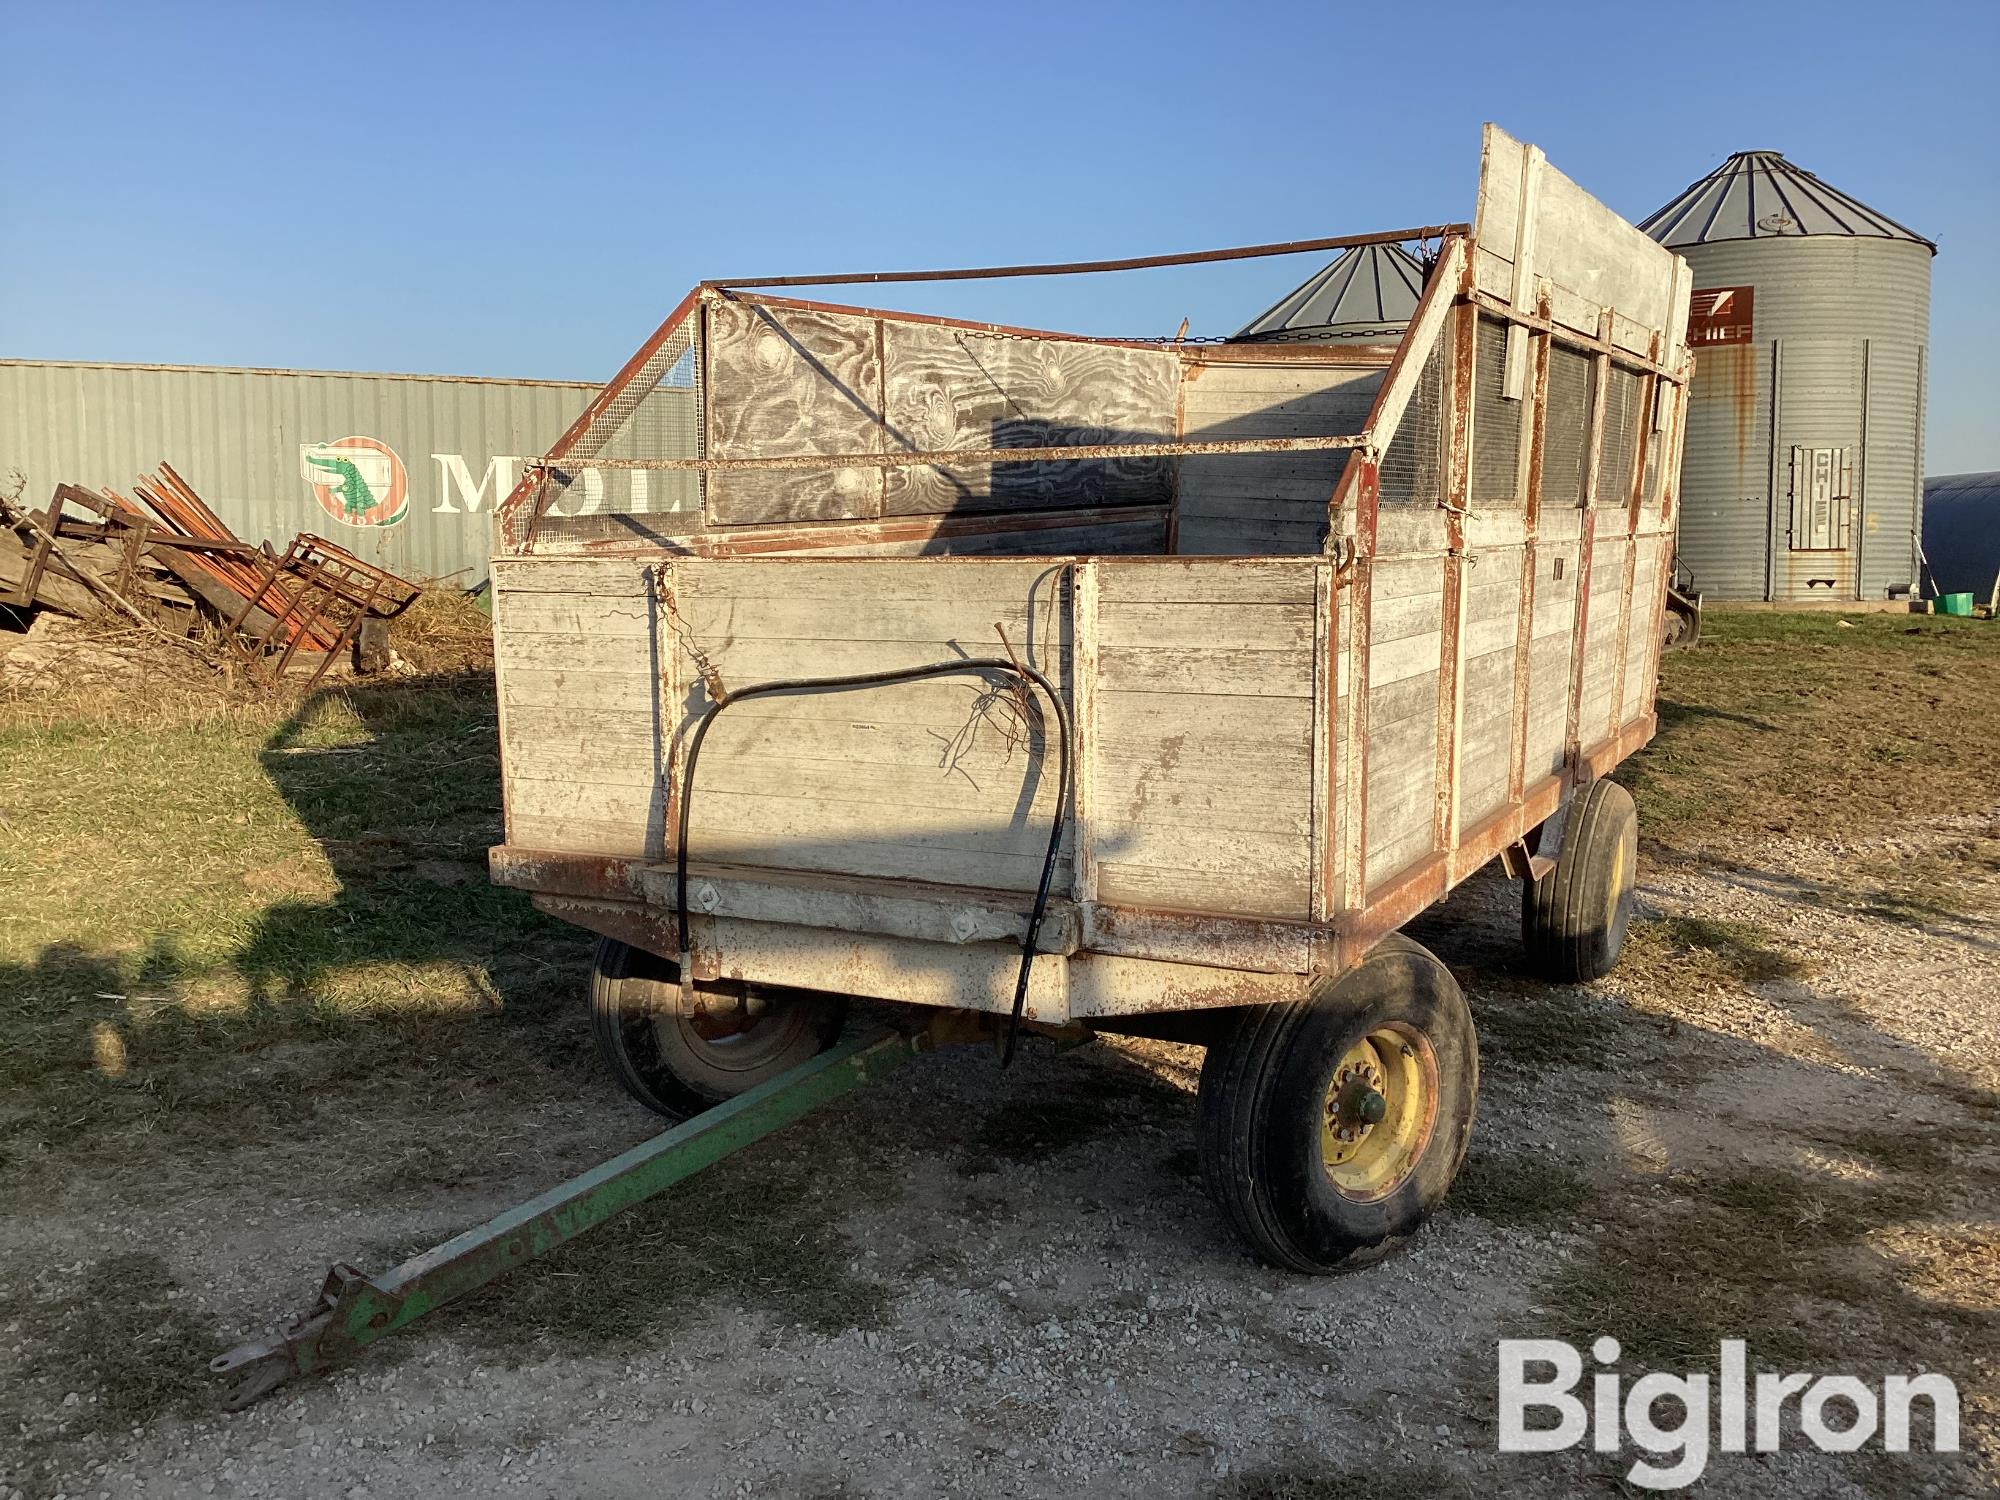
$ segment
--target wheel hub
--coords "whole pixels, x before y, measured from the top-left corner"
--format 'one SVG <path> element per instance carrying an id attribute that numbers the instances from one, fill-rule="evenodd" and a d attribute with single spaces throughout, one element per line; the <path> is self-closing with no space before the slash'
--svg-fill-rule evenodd
<path id="1" fill-rule="evenodd" d="M 1357 1041 L 1335 1066 L 1325 1096 L 1321 1132 L 1322 1165 L 1333 1185 L 1347 1196 L 1367 1200 L 1387 1195 L 1406 1179 L 1427 1145 L 1437 1106 L 1437 1063 L 1428 1041 L 1414 1030 L 1397 1025 L 1380 1028 Z"/>

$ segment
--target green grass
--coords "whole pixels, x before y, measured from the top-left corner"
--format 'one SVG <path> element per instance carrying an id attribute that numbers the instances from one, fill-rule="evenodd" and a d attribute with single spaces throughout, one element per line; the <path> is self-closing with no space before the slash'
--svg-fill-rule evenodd
<path id="1" fill-rule="evenodd" d="M 1638 967 L 1668 966 L 1682 981 L 1697 976 L 1712 980 L 1733 980 L 1748 986 L 1806 977 L 1813 965 L 1781 947 L 1769 933 L 1752 923 L 1687 915 L 1668 914 L 1634 925 L 1628 938 L 1630 958 Z"/>
<path id="2" fill-rule="evenodd" d="M 1782 613 L 1718 609 L 1707 612 L 1702 645 L 1662 656 L 1657 739 L 1618 772 L 1644 808 L 1642 830 L 1651 841 L 1686 850 L 1723 849 L 1742 838 L 1776 832 L 1861 836 L 1890 831 L 1914 818 L 1984 810 L 1992 806 L 1990 761 L 1966 749 L 2000 739 L 2000 623 L 1898 614 Z"/>
<path id="3" fill-rule="evenodd" d="M 143 705 L 90 720 L 0 721 L 0 908 L 9 914 L 0 932 L 0 1184 L 40 1160 L 52 1171 L 175 1150 L 209 1138 L 244 1144 L 310 1135 L 319 1108 L 346 1089 L 413 1090 L 576 1058 L 581 1042 L 566 1025 L 588 944 L 484 877 L 484 848 L 500 839 L 492 680 L 476 676 L 320 693 L 302 705 L 224 702 L 206 714 L 148 716 Z"/>

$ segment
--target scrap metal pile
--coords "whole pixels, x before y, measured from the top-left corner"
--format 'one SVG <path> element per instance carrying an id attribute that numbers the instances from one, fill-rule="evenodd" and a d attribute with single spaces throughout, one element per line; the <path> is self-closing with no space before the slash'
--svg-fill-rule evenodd
<path id="1" fill-rule="evenodd" d="M 81 617 L 110 612 L 177 638 L 216 634 L 224 645 L 271 673 L 308 669 L 311 684 L 350 651 L 362 669 L 387 655 L 386 624 L 416 600 L 421 588 L 316 535 L 301 533 L 282 551 L 241 541 L 170 465 L 134 485 L 137 502 L 115 491 L 58 484 L 46 508 L 29 512 L 18 501 L 0 497 L 0 606 L 20 612 L 40 608 Z"/>

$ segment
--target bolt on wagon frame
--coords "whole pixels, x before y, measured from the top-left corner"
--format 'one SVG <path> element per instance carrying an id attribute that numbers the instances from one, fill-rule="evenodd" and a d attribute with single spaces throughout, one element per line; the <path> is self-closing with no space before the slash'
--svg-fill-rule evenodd
<path id="1" fill-rule="evenodd" d="M 601 937 L 591 1003 L 602 1050 L 634 1097 L 674 1119 L 768 1092 L 838 1044 L 850 996 L 999 1031 L 1137 1031 L 1207 1043 L 1198 1121 L 1205 1180 L 1234 1228 L 1266 1259 L 1307 1272 L 1367 1262 L 1401 1243 L 1447 1190 L 1470 1135 L 1477 1047 L 1462 995 L 1444 967 L 1396 930 L 1496 857 L 1524 886 L 1524 937 L 1544 970 L 1572 980 L 1603 973 L 1622 944 L 1636 856 L 1633 803 L 1605 774 L 1650 738 L 1684 410 L 1688 267 L 1549 167 L 1539 150 L 1486 126 L 1474 222 L 1113 263 L 704 283 L 689 294 L 500 507 L 493 582 L 506 841 L 491 852 L 492 878 Z M 1388 242 L 1417 242 L 1428 274 L 1408 330 L 1393 342 L 1201 343 L 1086 338 L 791 298 L 786 287 L 1103 272 Z"/>

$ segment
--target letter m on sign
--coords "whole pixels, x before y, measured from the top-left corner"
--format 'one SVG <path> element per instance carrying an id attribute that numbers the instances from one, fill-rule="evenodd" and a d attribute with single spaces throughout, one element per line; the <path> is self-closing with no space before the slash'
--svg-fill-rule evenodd
<path id="1" fill-rule="evenodd" d="M 483 508 L 490 510 L 514 487 L 517 460 L 511 457 L 494 457 L 478 480 L 474 481 L 464 457 L 459 454 L 433 453 L 432 457 L 439 469 L 439 499 L 432 512 L 438 514 L 461 514 L 461 505 L 454 503 L 454 494 L 462 505 L 462 512 L 476 514 Z"/>

